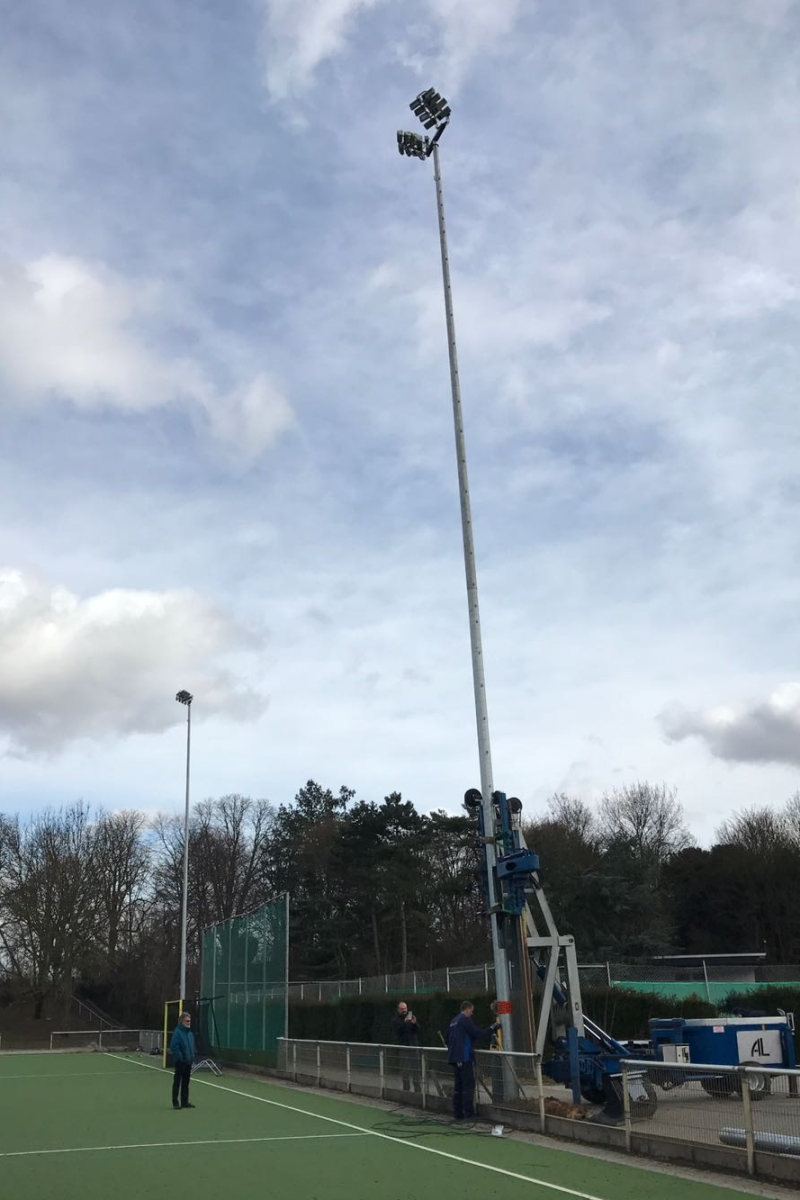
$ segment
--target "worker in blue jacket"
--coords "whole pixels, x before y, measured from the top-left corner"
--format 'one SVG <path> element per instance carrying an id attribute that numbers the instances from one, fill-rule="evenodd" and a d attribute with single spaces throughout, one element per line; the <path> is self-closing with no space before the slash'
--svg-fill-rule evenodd
<path id="1" fill-rule="evenodd" d="M 452 1020 L 448 1028 L 446 1038 L 448 1053 L 448 1063 L 453 1067 L 454 1075 L 453 1108 L 455 1120 L 470 1119 L 475 1117 L 474 1097 L 475 1093 L 474 1050 L 474 1042 L 482 1040 L 490 1040 L 500 1027 L 499 1021 L 487 1029 L 481 1029 L 473 1020 L 474 1005 L 468 1000 L 461 1003 L 459 1014 Z"/>
<path id="2" fill-rule="evenodd" d="M 193 1062 L 195 1057 L 195 1040 L 191 1028 L 191 1015 L 185 1012 L 181 1014 L 179 1022 L 174 1031 L 170 1043 L 170 1050 L 175 1068 L 172 1089 L 172 1105 L 174 1109 L 195 1108 L 189 1101 L 189 1087 Z"/>

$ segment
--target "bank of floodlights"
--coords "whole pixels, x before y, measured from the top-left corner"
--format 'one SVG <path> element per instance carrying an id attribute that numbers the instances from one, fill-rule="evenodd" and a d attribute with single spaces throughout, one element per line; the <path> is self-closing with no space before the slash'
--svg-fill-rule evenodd
<path id="1" fill-rule="evenodd" d="M 426 130 L 436 129 L 432 137 L 405 131 L 398 131 L 397 136 L 399 154 L 424 160 L 430 156 L 435 145 L 440 139 L 450 120 L 451 110 L 446 100 L 432 87 L 423 92 L 410 104 L 410 108 L 418 118 Z"/>
<path id="2" fill-rule="evenodd" d="M 430 154 L 430 138 L 424 137 L 416 132 L 398 131 L 397 136 L 399 154 L 411 157 L 415 157 L 425 160 Z"/>

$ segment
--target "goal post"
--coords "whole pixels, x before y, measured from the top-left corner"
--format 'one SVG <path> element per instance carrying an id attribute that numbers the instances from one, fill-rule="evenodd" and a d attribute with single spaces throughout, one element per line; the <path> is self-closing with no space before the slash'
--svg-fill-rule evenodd
<path id="1" fill-rule="evenodd" d="M 172 1029 L 177 1024 L 182 1008 L 183 1001 L 179 999 L 166 1001 L 164 1005 L 164 1023 L 163 1032 L 162 1065 L 166 1069 L 168 1062 L 169 1043 Z M 174 1011 L 174 1016 L 172 1022 L 170 1019 Z"/>

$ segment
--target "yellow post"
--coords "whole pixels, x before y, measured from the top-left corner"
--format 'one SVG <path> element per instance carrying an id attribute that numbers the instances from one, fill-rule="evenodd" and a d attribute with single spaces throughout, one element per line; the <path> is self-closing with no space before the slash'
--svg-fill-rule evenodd
<path id="1" fill-rule="evenodd" d="M 162 1053 L 162 1065 L 165 1070 L 167 1066 L 168 1043 L 169 1035 L 169 1008 L 174 1005 L 178 1007 L 178 1017 L 183 1010 L 183 1002 L 179 1000 L 165 1002 L 164 1009 L 164 1027 Z"/>

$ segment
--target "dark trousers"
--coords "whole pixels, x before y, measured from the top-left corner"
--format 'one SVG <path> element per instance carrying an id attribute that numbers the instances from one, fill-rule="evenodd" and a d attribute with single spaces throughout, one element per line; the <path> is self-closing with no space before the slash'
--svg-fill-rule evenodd
<path id="1" fill-rule="evenodd" d="M 453 1107 L 454 1116 L 459 1119 L 464 1117 L 471 1118 L 475 1116 L 474 1098 L 475 1092 L 475 1082 L 474 1063 L 470 1061 L 453 1065 L 454 1076 Z"/>
<path id="2" fill-rule="evenodd" d="M 191 1075 L 192 1064 L 185 1062 L 176 1062 L 172 1087 L 172 1101 L 173 1105 L 177 1105 L 180 1090 L 180 1106 L 185 1108 L 189 1101 L 189 1086 Z"/>
<path id="3" fill-rule="evenodd" d="M 410 1091 L 421 1092 L 420 1052 L 419 1048 L 405 1047 L 398 1051 L 402 1078 L 402 1086 L 404 1091 Z"/>

